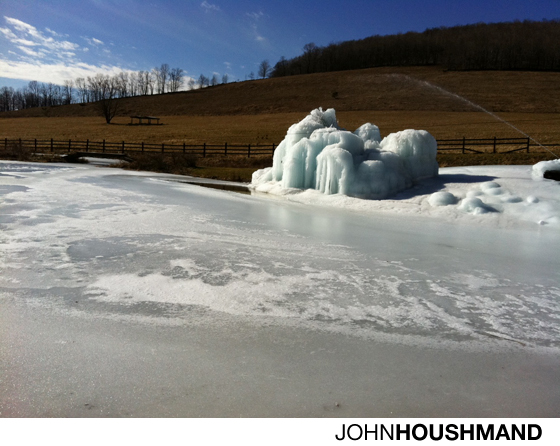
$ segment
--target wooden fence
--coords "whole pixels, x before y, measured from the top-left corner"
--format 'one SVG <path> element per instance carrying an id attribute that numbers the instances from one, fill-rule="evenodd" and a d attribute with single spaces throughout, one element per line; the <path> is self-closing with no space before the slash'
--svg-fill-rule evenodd
<path id="1" fill-rule="evenodd" d="M 438 152 L 451 151 L 461 151 L 461 153 L 511 153 L 521 151 L 530 152 L 531 144 L 531 140 L 529 137 L 525 138 L 498 138 L 496 137 L 484 139 L 468 139 L 464 137 L 461 139 L 447 139 L 437 140 L 438 148 Z M 533 144 L 533 147 L 540 147 L 536 144 Z"/>
<path id="2" fill-rule="evenodd" d="M 273 156 L 277 145 L 273 143 L 269 145 L 235 144 L 182 144 L 129 143 L 125 142 L 91 141 L 59 140 L 49 139 L 45 140 L 31 139 L 12 139 L 4 138 L 4 150 L 13 145 L 39 153 L 70 153 L 74 152 L 85 153 L 131 155 L 141 153 L 178 153 L 191 154 L 204 157 L 211 156 L 218 156 L 239 155 L 249 157 L 254 156 Z M 504 138 L 468 139 L 464 137 L 460 139 L 443 139 L 437 140 L 439 153 L 448 151 L 464 153 L 509 153 L 523 151 L 528 152 L 543 148 L 531 142 L 530 138 Z M 560 144 L 546 144 L 548 148 L 560 146 Z"/>
<path id="3" fill-rule="evenodd" d="M 4 147 L 7 151 L 8 146 L 16 145 L 24 149 L 32 150 L 36 153 L 72 153 L 76 152 L 85 153 L 127 154 L 152 153 L 176 153 L 191 154 L 204 157 L 217 155 L 224 156 L 233 155 L 250 156 L 272 156 L 277 146 L 276 144 L 267 145 L 237 144 L 190 144 L 146 143 L 110 142 L 105 140 L 99 141 L 56 140 L 52 139 L 45 140 L 33 139 L 12 139 L 4 138 Z"/>

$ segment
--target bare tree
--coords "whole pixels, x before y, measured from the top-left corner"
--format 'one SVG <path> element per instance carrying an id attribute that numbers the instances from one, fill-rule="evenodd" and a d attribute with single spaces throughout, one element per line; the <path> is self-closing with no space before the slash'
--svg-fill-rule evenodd
<path id="1" fill-rule="evenodd" d="M 87 84 L 85 79 L 81 77 L 77 78 L 76 77 L 75 83 L 78 90 L 79 99 L 82 104 L 84 104 L 89 101 L 88 100 L 88 93 Z"/>
<path id="2" fill-rule="evenodd" d="M 157 93 L 161 94 L 165 93 L 165 90 L 167 83 L 170 71 L 168 64 L 162 64 L 159 68 L 155 67 L 152 71 L 156 80 L 157 88 Z"/>
<path id="3" fill-rule="evenodd" d="M 211 86 L 215 86 L 218 85 L 219 81 L 218 80 L 218 76 L 215 74 L 213 74 L 211 81 L 210 79 L 210 84 Z"/>
<path id="4" fill-rule="evenodd" d="M 39 95 L 40 97 L 40 89 L 39 84 L 38 82 L 34 80 L 29 82 L 28 87 L 32 100 L 31 105 L 32 107 L 36 107 L 39 106 L 40 102 Z"/>
<path id="5" fill-rule="evenodd" d="M 320 53 L 320 50 L 315 43 L 309 43 L 304 46 L 303 51 L 304 49 L 303 58 L 303 73 L 310 73 L 314 72 L 315 66 Z"/>
<path id="6" fill-rule="evenodd" d="M 196 82 L 194 78 L 189 78 L 188 83 L 187 81 L 188 88 L 189 90 L 193 90 L 195 88 Z"/>
<path id="7" fill-rule="evenodd" d="M 53 83 L 44 84 L 44 82 L 41 86 L 41 96 L 42 96 L 41 100 L 42 106 L 47 107 L 55 105 L 58 105 L 58 100 L 60 89 L 61 88 Z"/>
<path id="8" fill-rule="evenodd" d="M 138 95 L 146 95 L 147 93 L 147 86 L 145 85 L 144 78 L 144 71 L 139 71 L 135 73 L 135 78 L 136 90 Z"/>
<path id="9" fill-rule="evenodd" d="M 146 71 L 144 72 L 144 77 L 147 90 L 148 93 L 152 95 L 154 94 L 155 82 L 154 72 Z"/>
<path id="10" fill-rule="evenodd" d="M 151 86 L 151 94 L 154 94 L 154 89 L 157 95 L 160 93 L 162 89 L 161 84 L 162 81 L 160 72 L 158 67 L 156 67 L 151 70 L 151 76 L 150 76 L 152 80 L 153 86 Z"/>
<path id="11" fill-rule="evenodd" d="M 177 92 L 178 91 L 182 88 L 184 83 L 183 70 L 180 68 L 173 68 L 169 73 L 169 91 L 173 92 Z"/>
<path id="12" fill-rule="evenodd" d="M 12 87 L 7 87 L 5 86 L 1 88 L 0 93 L 0 111 L 9 111 L 13 110 L 12 105 L 14 90 Z"/>
<path id="13" fill-rule="evenodd" d="M 130 95 L 129 88 L 130 90 L 130 81 L 128 73 L 123 71 L 119 73 L 119 74 L 115 76 L 117 82 L 118 92 L 119 97 L 126 97 Z"/>
<path id="14" fill-rule="evenodd" d="M 71 104 L 73 101 L 73 90 L 74 84 L 72 80 L 65 80 L 63 86 L 63 96 L 64 94 L 63 103 L 66 104 Z"/>
<path id="15" fill-rule="evenodd" d="M 200 89 L 201 89 L 209 85 L 209 79 L 203 74 L 201 74 L 198 79 L 199 90 Z"/>
<path id="16" fill-rule="evenodd" d="M 264 78 L 268 77 L 271 71 L 271 66 L 268 60 L 264 60 L 260 63 L 259 67 L 258 72 L 259 77 L 264 79 Z"/>
<path id="17" fill-rule="evenodd" d="M 119 102 L 117 98 L 119 90 L 119 79 L 118 74 L 112 77 L 108 76 L 102 76 L 103 78 L 100 84 L 100 93 L 99 108 L 103 117 L 109 125 L 114 117 L 115 117 L 119 110 Z"/>
<path id="18" fill-rule="evenodd" d="M 226 74 L 225 73 L 222 77 L 221 83 L 223 84 L 227 84 L 229 79 L 228 75 Z"/>

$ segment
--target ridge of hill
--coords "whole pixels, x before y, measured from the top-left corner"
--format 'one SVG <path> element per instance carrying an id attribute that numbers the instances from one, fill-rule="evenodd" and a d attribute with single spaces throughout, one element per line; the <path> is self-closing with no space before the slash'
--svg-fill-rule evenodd
<path id="1" fill-rule="evenodd" d="M 452 70 L 511 70 L 560 71 L 560 20 L 556 19 L 543 21 L 522 21 L 491 23 L 479 23 L 449 27 L 428 28 L 423 32 L 410 32 L 387 35 L 376 35 L 357 40 L 341 41 L 321 48 L 312 43 L 306 44 L 301 55 L 288 60 L 281 58 L 272 71 L 272 77 L 321 72 L 358 69 L 387 66 L 427 66 L 440 65 Z"/>
<path id="2" fill-rule="evenodd" d="M 337 112 L 371 110 L 408 111 L 479 111 L 473 103 L 493 112 L 560 113 L 560 72 L 496 71 L 447 71 L 439 67 L 384 67 L 357 70 L 308 74 L 226 84 L 197 90 L 148 96 L 141 96 L 119 99 L 119 116 L 142 115 L 165 116 L 183 115 L 200 116 L 244 115 L 307 112 L 318 107 L 335 108 Z M 24 117 L 91 117 L 100 115 L 98 104 L 90 103 L 28 109 L 12 112 L 1 112 L 0 116 L 5 118 Z"/>

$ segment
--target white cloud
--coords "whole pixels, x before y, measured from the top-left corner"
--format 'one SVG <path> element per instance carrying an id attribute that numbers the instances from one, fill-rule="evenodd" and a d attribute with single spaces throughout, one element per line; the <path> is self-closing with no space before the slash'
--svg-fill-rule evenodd
<path id="1" fill-rule="evenodd" d="M 31 49 L 25 46 L 17 46 L 17 48 L 21 50 L 23 53 L 29 56 L 42 58 L 43 57 L 45 56 L 44 53 L 38 52 Z"/>
<path id="2" fill-rule="evenodd" d="M 23 61 L 12 61 L 0 60 L 0 71 L 3 77 L 12 79 L 33 80 L 37 80 L 41 82 L 50 82 L 61 85 L 67 80 L 82 77 L 94 76 L 98 73 L 106 74 L 112 76 L 123 71 L 128 71 L 115 66 L 108 66 L 104 65 L 98 66 L 80 62 L 72 64 L 66 64 L 61 62 L 55 63 L 43 63 Z"/>
<path id="3" fill-rule="evenodd" d="M 4 16 L 5 21 L 13 29 L 7 28 L 0 28 L 0 31 L 9 42 L 17 46 L 25 55 L 32 55 L 30 50 L 23 50 L 23 46 L 40 48 L 40 53 L 43 55 L 50 53 L 64 52 L 73 51 L 79 49 L 79 45 L 66 40 L 56 40 L 52 37 L 47 37 L 33 26 L 14 18 Z M 50 29 L 51 34 L 59 36 Z"/>
<path id="4" fill-rule="evenodd" d="M 90 46 L 95 46 L 104 45 L 104 42 L 96 38 L 91 38 L 83 36 L 81 38 L 85 40 Z"/>
<path id="5" fill-rule="evenodd" d="M 206 10 L 206 12 L 212 11 L 212 10 L 216 11 L 220 11 L 221 10 L 220 7 L 214 4 L 211 4 L 204 0 L 201 4 L 200 6 Z"/>
<path id="6" fill-rule="evenodd" d="M 62 35 L 54 31 L 47 27 L 44 29 L 49 33 L 54 36 L 59 37 Z"/>
<path id="7" fill-rule="evenodd" d="M 78 51 L 82 54 L 87 53 L 91 48 L 79 45 L 63 38 L 56 31 L 46 28 L 47 36 L 33 26 L 14 18 L 4 16 L 6 27 L 0 28 L 0 39 L 9 42 L 12 46 L 7 49 L 8 56 L 0 55 L 0 72 L 4 78 L 27 80 L 36 80 L 42 82 L 50 82 L 61 85 L 67 80 L 82 77 L 94 76 L 98 73 L 109 75 L 114 75 L 123 71 L 129 71 L 116 66 L 101 64 L 88 64 L 81 61 L 76 55 Z M 111 52 L 103 47 L 104 42 L 98 39 L 84 37 L 91 47 L 101 47 L 106 54 Z"/>
<path id="8" fill-rule="evenodd" d="M 16 34 L 12 32 L 9 28 L 0 28 L 0 32 L 2 32 L 7 39 L 11 41 L 14 40 L 15 40 L 18 38 Z"/>
<path id="9" fill-rule="evenodd" d="M 8 24 L 13 26 L 17 30 L 31 35 L 35 37 L 40 37 L 41 33 L 33 26 L 21 21 L 17 19 L 4 16 L 5 19 Z"/>
<path id="10" fill-rule="evenodd" d="M 252 27 L 253 32 L 254 36 L 254 39 L 259 42 L 263 42 L 266 41 L 266 38 L 262 36 L 259 32 L 256 24 L 253 24 Z"/>
<path id="11" fill-rule="evenodd" d="M 247 14 L 245 15 L 254 20 L 258 20 L 262 18 L 265 14 L 261 11 L 260 12 L 256 12 L 246 13 Z"/>

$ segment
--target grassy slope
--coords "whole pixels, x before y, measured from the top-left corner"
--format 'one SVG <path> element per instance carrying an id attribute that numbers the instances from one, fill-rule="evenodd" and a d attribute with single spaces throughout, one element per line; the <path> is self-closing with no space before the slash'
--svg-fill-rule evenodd
<path id="1" fill-rule="evenodd" d="M 200 90 L 171 94 L 129 98 L 122 100 L 122 114 L 126 116 L 137 114 L 160 116 L 185 115 L 198 116 L 269 114 L 300 112 L 307 112 L 319 106 L 324 108 L 333 107 L 340 111 L 380 110 L 473 111 L 472 106 L 425 83 L 429 82 L 462 96 L 492 111 L 505 112 L 529 112 L 560 113 L 560 73 L 536 72 L 457 72 L 443 71 L 437 67 L 416 67 L 398 68 L 390 67 L 314 74 L 227 84 Z M 75 105 L 46 109 L 40 108 L 25 110 L 13 115 L 34 117 L 79 116 L 98 116 L 98 111 L 93 103 L 85 106 Z"/>

